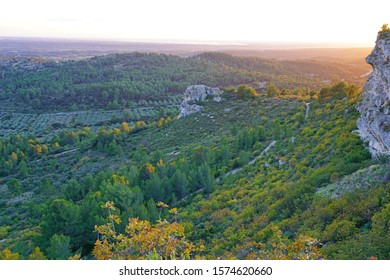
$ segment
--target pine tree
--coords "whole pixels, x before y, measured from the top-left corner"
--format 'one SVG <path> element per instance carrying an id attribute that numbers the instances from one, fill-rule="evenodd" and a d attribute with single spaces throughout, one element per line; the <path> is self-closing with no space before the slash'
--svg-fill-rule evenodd
<path id="1" fill-rule="evenodd" d="M 63 235 L 54 234 L 50 239 L 50 244 L 48 248 L 47 249 L 47 254 L 49 258 L 49 259 L 56 260 L 65 260 L 69 259 L 70 256 L 71 258 L 70 241 L 70 237 Z"/>
<path id="2" fill-rule="evenodd" d="M 19 170 L 19 174 L 23 177 L 25 177 L 29 175 L 29 169 L 25 161 L 23 160 L 19 163 L 18 168 Z"/>

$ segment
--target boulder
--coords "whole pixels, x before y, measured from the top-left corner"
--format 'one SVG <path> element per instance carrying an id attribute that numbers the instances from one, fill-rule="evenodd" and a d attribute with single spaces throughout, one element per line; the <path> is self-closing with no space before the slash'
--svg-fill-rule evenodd
<path id="1" fill-rule="evenodd" d="M 222 93 L 219 88 L 214 88 L 208 87 L 204 85 L 191 85 L 193 86 L 188 86 L 184 94 L 183 100 L 181 104 L 180 112 L 178 118 L 180 118 L 200 111 L 204 108 L 200 105 L 195 102 L 204 102 L 209 95 L 214 95 L 214 101 L 220 102 L 222 97 L 218 96 Z"/>

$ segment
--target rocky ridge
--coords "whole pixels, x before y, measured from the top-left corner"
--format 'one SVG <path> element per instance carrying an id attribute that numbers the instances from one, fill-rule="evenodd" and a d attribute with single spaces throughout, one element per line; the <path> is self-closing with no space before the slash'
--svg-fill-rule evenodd
<path id="1" fill-rule="evenodd" d="M 390 31 L 379 32 L 375 47 L 370 55 L 366 58 L 366 62 L 373 67 L 373 71 L 370 75 L 364 87 L 364 91 L 362 96 L 362 100 L 357 108 L 361 115 L 357 122 L 360 135 L 364 142 L 368 142 L 370 152 L 375 157 L 382 155 L 390 156 Z"/>
<path id="2" fill-rule="evenodd" d="M 213 95 L 213 100 L 218 102 L 221 101 L 221 97 L 219 95 L 223 92 L 218 88 L 214 88 L 208 87 L 204 85 L 192 85 L 187 87 L 186 91 L 184 92 L 184 96 L 183 100 L 181 104 L 180 112 L 178 118 L 180 118 L 200 111 L 204 108 L 200 105 L 193 102 L 201 102 L 205 101 L 208 96 Z"/>

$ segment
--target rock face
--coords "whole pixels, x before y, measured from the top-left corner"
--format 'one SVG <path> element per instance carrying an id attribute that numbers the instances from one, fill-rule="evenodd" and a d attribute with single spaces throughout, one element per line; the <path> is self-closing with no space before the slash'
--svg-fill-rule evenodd
<path id="1" fill-rule="evenodd" d="M 357 122 L 361 138 L 365 141 L 369 143 L 369 150 L 374 157 L 381 155 L 390 155 L 390 32 L 379 32 L 375 47 L 370 55 L 366 58 L 366 62 L 373 67 L 373 71 L 369 77 L 365 85 L 362 100 L 357 108 L 361 115 Z"/>
<path id="2" fill-rule="evenodd" d="M 217 88 L 213 88 L 202 85 L 191 85 L 193 86 L 188 86 L 184 94 L 184 97 L 181 105 L 180 112 L 178 118 L 182 117 L 201 111 L 203 107 L 197 104 L 193 104 L 194 102 L 205 101 L 208 95 L 215 95 L 213 100 L 219 102 L 221 99 L 219 95 L 222 92 Z"/>

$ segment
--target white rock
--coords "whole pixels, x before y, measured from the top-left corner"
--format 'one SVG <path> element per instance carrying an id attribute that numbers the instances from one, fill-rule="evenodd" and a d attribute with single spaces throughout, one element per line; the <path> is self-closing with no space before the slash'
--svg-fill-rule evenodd
<path id="1" fill-rule="evenodd" d="M 202 106 L 195 104 L 191 104 L 194 102 L 205 101 L 208 95 L 217 95 L 213 98 L 222 98 L 218 95 L 222 93 L 221 92 L 218 88 L 214 88 L 208 87 L 204 85 L 191 85 L 193 86 L 188 86 L 185 92 L 184 93 L 184 97 L 181 105 L 180 112 L 178 118 L 179 118 L 198 112 L 202 110 L 203 108 Z"/>
<path id="2" fill-rule="evenodd" d="M 390 117 L 389 113 L 390 101 L 390 36 L 388 32 L 386 38 L 382 38 L 378 37 L 375 48 L 370 55 L 366 58 L 366 62 L 373 66 L 373 71 L 370 75 L 364 87 L 364 91 L 362 96 L 362 100 L 357 108 L 361 115 L 361 117 L 357 120 L 357 124 L 361 138 L 365 141 L 369 143 L 369 149 L 372 155 L 375 157 L 382 154 L 386 155 L 390 155 Z"/>

